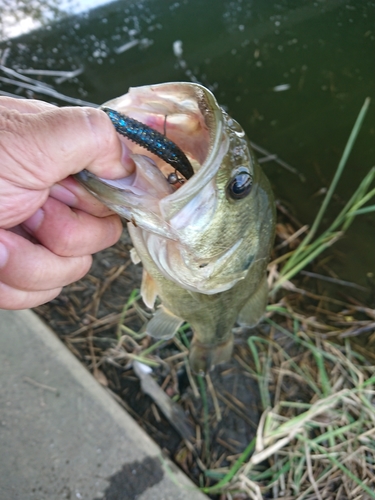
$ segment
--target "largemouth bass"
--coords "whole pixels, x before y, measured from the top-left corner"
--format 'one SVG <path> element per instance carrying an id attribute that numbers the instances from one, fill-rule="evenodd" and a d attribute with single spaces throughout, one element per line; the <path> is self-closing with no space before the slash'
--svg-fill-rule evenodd
<path id="1" fill-rule="evenodd" d="M 156 85 L 132 88 L 123 96 L 107 102 L 103 106 L 130 152 L 135 165 L 134 173 L 123 179 L 115 181 L 100 179 L 84 170 L 76 178 L 102 202 L 129 221 L 128 228 L 134 247 L 133 259 L 141 261 L 143 265 L 141 292 L 144 303 L 150 308 L 154 307 L 157 296 L 162 300 L 146 328 L 147 333 L 156 338 L 171 338 L 185 320 L 190 324 L 194 334 L 190 349 L 191 368 L 196 372 L 205 372 L 218 363 L 230 359 L 233 346 L 232 330 L 236 322 L 250 327 L 256 325 L 263 315 L 268 295 L 266 269 L 274 237 L 275 215 L 274 201 L 269 182 L 258 164 L 242 128 L 219 106 L 212 93 L 203 86 L 192 83 L 167 83 Z M 168 159 L 170 143 L 186 157 L 174 163 Z M 157 139 L 150 138 L 154 129 Z"/>

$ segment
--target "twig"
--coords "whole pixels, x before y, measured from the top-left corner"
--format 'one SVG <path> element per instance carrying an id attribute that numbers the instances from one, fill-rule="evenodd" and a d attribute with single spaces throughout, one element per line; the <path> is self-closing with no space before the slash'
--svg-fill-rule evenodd
<path id="1" fill-rule="evenodd" d="M 233 404 L 228 399 L 218 392 L 217 393 L 217 397 L 227 405 L 231 410 L 248 423 L 255 429 L 257 428 L 257 425 L 246 415 Z"/>
<path id="2" fill-rule="evenodd" d="M 57 388 L 52 387 L 38 382 L 26 376 L 22 379 L 26 382 L 36 387 L 52 392 L 56 394 L 59 392 Z"/>
<path id="3" fill-rule="evenodd" d="M 141 386 L 144 393 L 150 396 L 171 424 L 179 433 L 183 439 L 191 440 L 194 434 L 193 430 L 182 408 L 171 400 L 144 368 L 141 363 L 135 362 L 133 364 L 133 369 L 135 373 L 139 378 L 141 382 Z"/>
<path id="4" fill-rule="evenodd" d="M 197 375 L 197 378 L 201 396 L 202 400 L 203 410 L 203 422 L 204 444 L 204 453 L 206 461 L 209 459 L 210 448 L 209 445 L 210 436 L 209 423 L 209 418 L 208 405 L 207 396 L 204 378 L 200 375 Z"/>
<path id="5" fill-rule="evenodd" d="M 305 180 L 305 178 L 298 170 L 279 158 L 276 154 L 273 154 L 268 151 L 262 147 L 258 145 L 252 141 L 250 141 L 250 144 L 253 149 L 258 152 L 266 156 L 267 160 L 263 160 L 266 161 L 274 161 L 284 168 L 285 169 L 294 174 L 298 176 L 303 183 Z"/>
<path id="6" fill-rule="evenodd" d="M 362 286 L 355 283 L 323 275 L 312 272 L 301 270 L 300 274 L 310 277 L 325 281 L 336 284 L 344 286 L 350 287 L 363 291 L 369 291 L 368 288 Z"/>
<path id="7" fill-rule="evenodd" d="M 217 397 L 216 392 L 212 383 L 211 377 L 210 376 L 208 372 L 206 375 L 207 386 L 209 391 L 211 395 L 215 410 L 216 418 L 217 422 L 220 422 L 222 419 L 221 411 Z"/>

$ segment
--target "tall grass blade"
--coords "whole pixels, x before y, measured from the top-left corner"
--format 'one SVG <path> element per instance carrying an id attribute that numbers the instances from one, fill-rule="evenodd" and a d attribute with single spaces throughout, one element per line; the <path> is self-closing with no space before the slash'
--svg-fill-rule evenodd
<path id="1" fill-rule="evenodd" d="M 309 232 L 301 244 L 294 253 L 289 261 L 285 264 L 284 272 L 285 272 L 292 267 L 297 257 L 306 247 L 315 235 L 334 192 L 344 169 L 349 156 L 351 152 L 367 112 L 370 102 L 370 98 L 367 97 L 360 111 L 352 130 L 339 163 L 339 164 L 333 179 L 317 215 Z"/>

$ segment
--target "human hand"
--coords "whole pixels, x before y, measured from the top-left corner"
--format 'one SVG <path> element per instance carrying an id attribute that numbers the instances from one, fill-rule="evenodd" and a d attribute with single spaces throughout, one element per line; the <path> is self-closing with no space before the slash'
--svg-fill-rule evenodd
<path id="1" fill-rule="evenodd" d="M 101 177 L 112 179 L 128 175 L 132 170 L 133 164 L 120 142 L 110 121 L 103 111 L 91 108 L 59 108 L 41 101 L 23 100 L 0 97 L 0 309 L 21 309 L 37 306 L 57 296 L 63 286 L 79 279 L 89 270 L 92 260 L 91 254 L 116 243 L 121 234 L 122 227 L 120 219 L 94 198 L 70 176 L 85 168 Z"/>

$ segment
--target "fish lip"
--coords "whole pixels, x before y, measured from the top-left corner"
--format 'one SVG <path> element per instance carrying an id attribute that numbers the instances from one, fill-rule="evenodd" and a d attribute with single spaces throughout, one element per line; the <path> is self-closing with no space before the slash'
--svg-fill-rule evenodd
<path id="1" fill-rule="evenodd" d="M 123 218 L 132 223 L 135 227 L 139 227 L 170 240 L 178 241 L 178 235 L 171 225 L 163 219 L 159 210 L 146 210 L 143 204 L 140 196 L 134 195 L 125 189 L 114 186 L 111 182 L 117 182 L 99 178 L 94 174 L 86 170 L 82 171 L 74 175 L 75 179 L 98 200 Z M 128 198 L 130 194 L 133 199 L 133 204 L 123 202 Z M 147 223 L 145 223 L 145 215 L 147 215 Z M 132 176 L 127 176 L 126 179 Z"/>
<path id="2" fill-rule="evenodd" d="M 225 132 L 223 113 L 212 92 L 207 89 L 202 85 L 194 83 L 185 83 L 194 87 L 205 96 L 200 98 L 200 110 L 203 116 L 209 119 L 211 123 L 209 123 L 211 140 L 209 151 L 207 156 L 200 168 L 191 179 L 180 187 L 178 190 L 160 200 L 160 204 L 161 212 L 164 218 L 169 221 L 211 181 L 215 176 L 221 165 L 221 161 L 229 149 L 229 139 Z"/>

